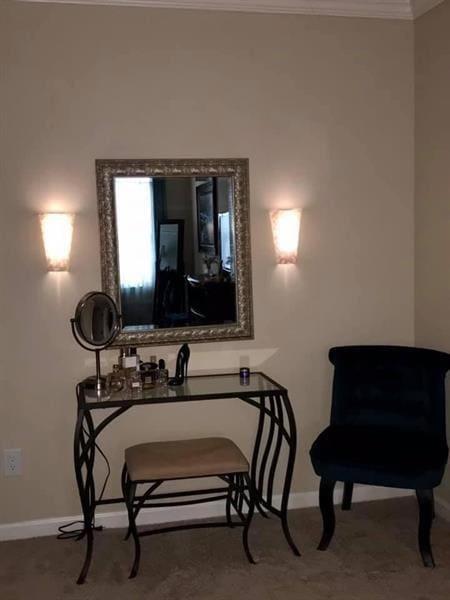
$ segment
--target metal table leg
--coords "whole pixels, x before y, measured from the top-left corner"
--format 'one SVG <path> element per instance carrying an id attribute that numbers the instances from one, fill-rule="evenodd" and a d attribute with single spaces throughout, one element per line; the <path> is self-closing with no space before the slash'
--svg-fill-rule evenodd
<path id="1" fill-rule="evenodd" d="M 95 427 L 90 410 L 81 406 L 78 410 L 77 421 L 74 436 L 74 467 L 84 522 L 83 531 L 78 539 L 87 538 L 85 559 L 77 583 L 84 584 L 91 562 L 94 542 L 94 523 L 95 511 L 97 503 L 95 487 L 94 468 L 96 448 L 96 439 L 103 429 L 117 417 L 127 411 L 131 407 L 127 406 L 119 408 L 105 418 Z"/>
<path id="2" fill-rule="evenodd" d="M 250 399 L 244 397 L 240 398 L 260 410 L 256 436 L 251 463 L 250 473 L 256 489 L 256 507 L 262 515 L 267 517 L 264 509 L 280 518 L 284 535 L 290 547 L 295 555 L 300 556 L 300 553 L 291 535 L 288 524 L 288 506 L 296 453 L 297 444 L 295 419 L 288 395 L 287 391 L 277 394 L 270 394 L 266 398 Z M 280 509 L 273 505 L 274 482 L 277 473 L 281 467 L 279 460 L 283 444 L 287 446 L 288 456 L 283 481 L 283 485 Z"/>
<path id="3" fill-rule="evenodd" d="M 95 438 L 92 437 L 95 433 L 91 416 L 89 412 L 79 408 L 74 437 L 74 463 L 76 478 L 83 516 L 84 524 L 83 532 L 79 539 L 85 536 L 87 541 L 85 558 L 77 583 L 80 584 L 84 583 L 91 561 L 92 557 L 94 537 L 93 532 L 93 520 L 95 509 L 95 487 L 93 471 L 95 456 Z"/>

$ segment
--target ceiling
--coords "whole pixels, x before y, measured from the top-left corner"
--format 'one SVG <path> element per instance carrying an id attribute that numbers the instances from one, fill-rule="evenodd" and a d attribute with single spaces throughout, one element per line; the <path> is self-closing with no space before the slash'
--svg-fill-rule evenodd
<path id="1" fill-rule="evenodd" d="M 139 6 L 165 8 L 205 9 L 214 10 L 295 14 L 306 14 L 340 16 L 364 17 L 413 20 L 445 0 L 18 0 L 24 2 L 41 2 L 69 4 L 87 4 L 133 6 Z"/>

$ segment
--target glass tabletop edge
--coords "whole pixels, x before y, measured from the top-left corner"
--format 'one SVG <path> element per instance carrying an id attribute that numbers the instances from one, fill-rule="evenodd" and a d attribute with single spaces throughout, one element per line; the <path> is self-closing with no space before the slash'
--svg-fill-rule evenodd
<path id="1" fill-rule="evenodd" d="M 261 376 L 272 385 L 274 389 L 260 390 L 250 389 L 246 391 L 244 387 L 238 391 L 234 390 L 229 392 L 216 392 L 196 394 L 181 394 L 178 396 L 155 396 L 143 397 L 96 400 L 95 399 L 85 400 L 82 393 L 78 405 L 83 408 L 93 409 L 108 408 L 118 408 L 126 406 L 153 404 L 167 404 L 179 402 L 240 398 L 261 398 L 266 397 L 272 394 L 277 395 L 287 394 L 287 389 L 261 371 L 253 371 L 252 374 Z M 188 380 L 198 378 L 239 376 L 239 373 L 234 372 L 232 373 L 215 373 L 195 375 L 188 376 Z"/>

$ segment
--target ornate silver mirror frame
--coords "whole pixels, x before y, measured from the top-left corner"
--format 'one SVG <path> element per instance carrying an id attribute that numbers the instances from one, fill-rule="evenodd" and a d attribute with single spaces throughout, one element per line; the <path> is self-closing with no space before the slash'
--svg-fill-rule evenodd
<path id="1" fill-rule="evenodd" d="M 131 330 L 121 330 L 114 342 L 113 346 L 141 346 L 157 344 L 168 344 L 184 342 L 203 342 L 253 338 L 250 225 L 249 210 L 249 163 L 247 159 L 97 159 L 96 164 L 100 243 L 102 290 L 113 298 L 121 312 L 117 233 L 114 203 L 114 177 L 231 177 L 233 181 L 234 199 L 233 211 L 235 234 L 234 242 L 236 285 L 236 323 L 158 329 L 142 331 L 138 328 Z"/>

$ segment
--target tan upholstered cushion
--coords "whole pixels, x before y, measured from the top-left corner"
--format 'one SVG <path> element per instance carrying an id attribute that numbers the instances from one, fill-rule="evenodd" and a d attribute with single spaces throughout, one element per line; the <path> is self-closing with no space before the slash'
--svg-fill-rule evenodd
<path id="1" fill-rule="evenodd" d="M 248 462 L 236 444 L 227 438 L 205 438 L 201 439 L 144 443 L 130 447 L 125 450 L 125 460 L 131 481 L 148 481 L 197 477 L 243 472 L 247 472 L 249 467 Z"/>

